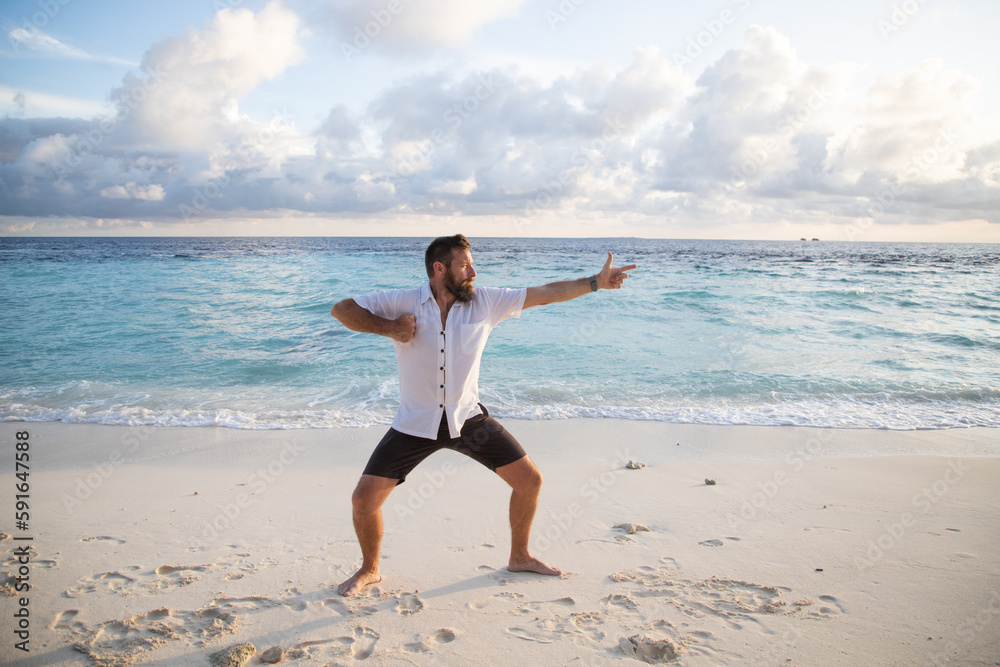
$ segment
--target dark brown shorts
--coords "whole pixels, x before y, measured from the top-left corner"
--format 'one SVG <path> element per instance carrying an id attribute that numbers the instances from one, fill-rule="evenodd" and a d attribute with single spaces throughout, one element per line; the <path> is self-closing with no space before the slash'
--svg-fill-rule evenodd
<path id="1" fill-rule="evenodd" d="M 500 467 L 514 462 L 527 455 L 520 444 L 499 422 L 489 416 L 485 407 L 480 404 L 483 414 L 470 417 L 463 425 L 460 437 L 451 439 L 446 419 L 443 415 L 437 439 L 423 438 L 402 433 L 391 427 L 373 452 L 364 470 L 364 474 L 397 479 L 397 485 L 405 481 L 407 475 L 421 462 L 436 451 L 445 448 L 467 455 L 493 471 Z"/>

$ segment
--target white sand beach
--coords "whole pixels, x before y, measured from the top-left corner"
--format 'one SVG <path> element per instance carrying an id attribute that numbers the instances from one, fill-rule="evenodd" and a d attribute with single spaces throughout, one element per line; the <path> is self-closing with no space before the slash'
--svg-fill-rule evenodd
<path id="1" fill-rule="evenodd" d="M 998 665 L 1000 657 L 1000 430 L 901 431 L 681 425 L 651 422 L 579 419 L 562 421 L 504 421 L 546 476 L 532 536 L 533 554 L 563 569 L 562 578 L 507 572 L 507 488 L 497 476 L 455 453 L 439 452 L 419 466 L 385 503 L 382 581 L 355 598 L 342 598 L 334 589 L 361 561 L 350 518 L 350 493 L 383 428 L 250 431 L 218 428 L 151 428 L 45 423 L 4 423 L 0 469 L 5 592 L 0 630 L 0 662 L 14 667 L 65 665 L 210 665 L 209 655 L 238 643 L 251 642 L 258 653 L 281 646 L 287 665 L 345 665 L 361 659 L 377 665 L 576 665 L 660 663 L 682 665 Z M 30 520 L 26 531 L 14 528 L 15 440 L 18 431 L 30 433 Z M 19 599 L 28 598 L 30 653 L 16 650 Z M 29 544 L 30 590 L 17 593 L 18 547 Z"/>

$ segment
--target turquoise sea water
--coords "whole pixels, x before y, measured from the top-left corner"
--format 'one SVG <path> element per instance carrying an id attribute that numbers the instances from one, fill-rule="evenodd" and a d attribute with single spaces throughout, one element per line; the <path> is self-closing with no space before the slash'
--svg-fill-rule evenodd
<path id="1" fill-rule="evenodd" d="M 479 285 L 528 286 L 597 272 L 610 249 L 619 263 L 639 263 L 625 289 L 529 310 L 493 331 L 484 356 L 480 393 L 494 415 L 533 419 L 581 416 L 724 424 L 786 424 L 897 429 L 1000 426 L 1000 247 L 992 245 L 647 240 L 639 239 L 472 239 Z M 43 239 L 2 238 L 0 242 L 0 301 L 5 325 L 0 336 L 0 419 L 251 428 L 322 427 L 389 423 L 395 411 L 398 385 L 390 340 L 347 331 L 328 314 L 335 300 L 379 289 L 418 286 L 426 280 L 421 256 L 429 238 Z"/>

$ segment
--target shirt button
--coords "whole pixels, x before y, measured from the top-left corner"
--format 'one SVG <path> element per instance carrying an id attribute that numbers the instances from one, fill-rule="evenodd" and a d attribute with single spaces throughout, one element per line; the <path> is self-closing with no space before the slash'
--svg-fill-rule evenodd
<path id="1" fill-rule="evenodd" d="M 439 368 L 439 370 L 443 371 L 444 369 L 443 365 L 442 367 Z"/>
<path id="2" fill-rule="evenodd" d="M 440 384 L 440 388 L 444 388 L 446 386 L 442 384 L 441 386 Z"/>
<path id="3" fill-rule="evenodd" d="M 439 408 L 443 408 L 444 406 L 443 404 L 439 404 Z"/>
<path id="4" fill-rule="evenodd" d="M 441 349 L 440 352 L 443 353 L 446 351 L 443 349 Z"/>

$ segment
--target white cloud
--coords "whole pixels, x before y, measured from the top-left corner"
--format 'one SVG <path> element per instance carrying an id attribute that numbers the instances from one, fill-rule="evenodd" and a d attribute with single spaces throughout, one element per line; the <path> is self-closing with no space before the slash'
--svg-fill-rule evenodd
<path id="1" fill-rule="evenodd" d="M 16 53 L 20 53 L 22 48 L 35 53 L 61 58 L 86 60 L 132 66 L 137 63 L 115 57 L 95 55 L 77 47 L 66 44 L 36 28 L 29 29 L 23 28 L 13 28 L 8 33 L 8 38 Z"/>
<path id="2" fill-rule="evenodd" d="M 0 84 L 0 113 L 11 117 L 48 118 L 60 117 L 69 118 L 90 118 L 107 113 L 110 105 L 99 100 L 89 100 L 24 89 L 16 89 Z"/>
<path id="3" fill-rule="evenodd" d="M 134 199 L 146 201 L 160 201 L 165 197 L 165 192 L 163 186 L 159 184 L 140 185 L 133 182 L 130 182 L 123 185 L 115 185 L 100 190 L 99 195 L 109 199 Z"/>
<path id="4" fill-rule="evenodd" d="M 973 120 L 967 104 L 969 96 L 979 88 L 979 82 L 959 72 L 945 70 L 940 60 L 926 60 L 915 69 L 879 79 L 871 88 L 860 119 L 855 124 L 842 126 L 827 142 L 828 158 L 824 164 L 825 169 L 859 180 L 867 173 L 884 172 L 901 181 L 939 182 L 961 177 L 966 157 L 962 148 L 975 138 L 970 136 Z"/>
<path id="5" fill-rule="evenodd" d="M 743 45 L 720 56 L 694 81 L 654 47 L 635 50 L 629 63 L 617 68 L 594 65 L 551 80 L 512 67 L 466 72 L 431 71 L 396 80 L 356 113 L 336 104 L 311 133 L 279 114 L 269 120 L 253 119 L 238 108 L 242 96 L 303 58 L 298 18 L 274 2 L 257 15 L 247 10 L 222 11 L 204 30 L 161 41 L 147 53 L 146 64 L 157 72 L 155 79 L 129 80 L 117 91 L 120 115 L 106 133 L 102 124 L 31 126 L 23 119 L 0 121 L 4 153 L 20 157 L 0 166 L 0 185 L 9 195 L 10 214 L 173 219 L 196 225 L 244 212 L 314 215 L 460 215 L 493 220 L 624 219 L 642 224 L 747 229 L 754 225 L 843 225 L 896 183 L 908 186 L 892 194 L 879 221 L 890 223 L 996 219 L 1000 200 L 1000 139 L 977 131 L 969 106 L 978 82 L 932 61 L 875 81 L 867 91 L 857 92 L 858 64 L 815 65 L 801 59 L 788 39 L 772 28 L 754 26 L 745 31 Z M 53 165 L 75 162 L 68 174 L 53 179 Z M 944 127 L 956 127 L 955 137 L 939 135 Z"/>
<path id="6" fill-rule="evenodd" d="M 455 49 L 467 44 L 479 28 L 495 20 L 517 16 L 519 8 L 526 0 L 478 0 L 474 2 L 467 0 L 348 0 L 343 2 L 333 3 L 327 8 L 328 18 L 340 40 L 340 51 L 349 58 L 370 47 L 391 52 L 431 51 L 441 49 Z"/>
<path id="7" fill-rule="evenodd" d="M 475 174 L 464 180 L 450 180 L 439 183 L 429 188 L 430 192 L 446 194 L 456 194 L 467 195 L 473 193 L 477 188 Z"/>
<path id="8" fill-rule="evenodd" d="M 152 145 L 169 149 L 193 150 L 210 146 L 238 132 L 239 100 L 266 80 L 277 78 L 288 68 L 304 60 L 305 53 L 300 43 L 299 18 L 279 1 L 273 1 L 256 14 L 247 9 L 227 9 L 220 11 L 202 31 L 189 30 L 185 36 L 167 38 L 150 48 L 143 58 L 143 69 L 151 74 L 144 79 L 128 78 L 114 94 L 119 101 L 122 131 L 127 143 Z M 141 98 L 134 93 L 142 89 Z"/>

